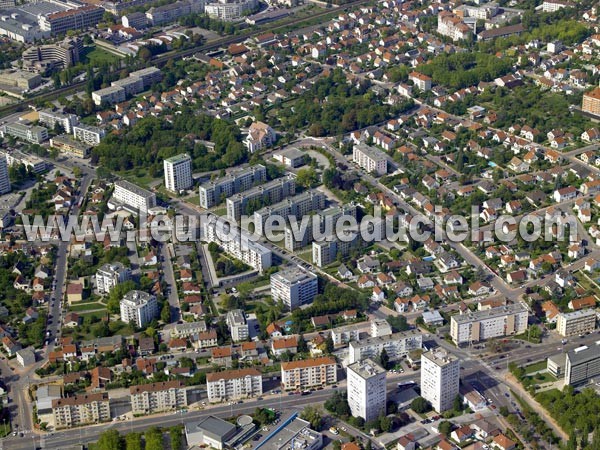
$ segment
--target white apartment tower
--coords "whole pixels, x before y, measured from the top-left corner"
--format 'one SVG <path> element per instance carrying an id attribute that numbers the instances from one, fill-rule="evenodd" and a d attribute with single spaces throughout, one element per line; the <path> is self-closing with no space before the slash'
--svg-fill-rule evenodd
<path id="1" fill-rule="evenodd" d="M 228 312 L 226 318 L 226 322 L 229 327 L 233 341 L 238 342 L 247 340 L 249 336 L 249 330 L 247 322 L 245 316 L 244 312 L 240 309 L 236 309 Z"/>
<path id="2" fill-rule="evenodd" d="M 164 166 L 165 186 L 167 190 L 177 193 L 191 188 L 193 183 L 192 172 L 192 162 L 191 157 L 187 154 L 180 154 L 164 160 Z"/>
<path id="3" fill-rule="evenodd" d="M 121 320 L 126 323 L 133 322 L 140 328 L 151 322 L 158 316 L 158 307 L 157 300 L 155 296 L 142 291 L 132 290 L 127 293 L 120 301 L 120 308 Z"/>
<path id="4" fill-rule="evenodd" d="M 130 279 L 131 277 L 131 270 L 118 261 L 113 263 L 108 263 L 101 266 L 96 273 L 96 288 L 99 294 L 108 294 L 113 287 Z"/>
<path id="5" fill-rule="evenodd" d="M 422 397 L 431 403 L 434 410 L 441 413 L 452 408 L 454 400 L 459 393 L 460 367 L 460 362 L 455 356 L 442 351 L 430 351 L 422 354 L 421 359 L 421 393 Z"/>
<path id="6" fill-rule="evenodd" d="M 382 414 L 386 414 L 386 370 L 370 359 L 366 359 L 352 364 L 347 367 L 347 399 L 353 417 L 361 417 L 367 422 L 376 419 Z"/>
<path id="7" fill-rule="evenodd" d="M 293 268 L 291 269 L 282 271 L 271 275 L 270 281 L 272 298 L 275 302 L 280 301 L 288 308 L 292 310 L 306 304 L 311 304 L 318 292 L 318 277 L 313 273 L 307 272 L 299 268 Z"/>
<path id="8" fill-rule="evenodd" d="M 6 194 L 11 191 L 10 178 L 9 180 L 8 164 L 6 158 L 3 154 L 0 154 L 0 195 Z"/>

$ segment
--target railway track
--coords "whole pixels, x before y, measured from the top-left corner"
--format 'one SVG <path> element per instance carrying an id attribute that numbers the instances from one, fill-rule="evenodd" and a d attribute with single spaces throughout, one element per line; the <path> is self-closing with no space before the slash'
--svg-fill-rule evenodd
<path id="1" fill-rule="evenodd" d="M 310 17 L 296 18 L 271 29 L 264 28 L 264 26 L 249 32 L 233 36 L 229 36 L 222 38 L 191 48 L 179 51 L 173 51 L 156 56 L 152 60 L 153 65 L 160 66 L 172 59 L 177 59 L 187 57 L 199 52 L 206 52 L 216 50 L 231 44 L 243 42 L 245 40 L 259 35 L 268 31 L 276 32 L 291 26 L 297 25 L 305 21 L 330 15 L 334 11 L 344 11 L 351 7 L 362 4 L 369 3 L 370 0 L 356 0 L 347 3 L 342 7 L 335 10 L 327 10 L 317 13 Z M 84 80 L 52 91 L 39 94 L 11 105 L 0 107 L 0 118 L 22 111 L 25 111 L 29 106 L 38 102 L 55 100 L 64 95 L 70 95 L 81 91 L 85 86 L 87 81 Z M 120 69 L 111 73 L 111 75 L 120 71 Z"/>

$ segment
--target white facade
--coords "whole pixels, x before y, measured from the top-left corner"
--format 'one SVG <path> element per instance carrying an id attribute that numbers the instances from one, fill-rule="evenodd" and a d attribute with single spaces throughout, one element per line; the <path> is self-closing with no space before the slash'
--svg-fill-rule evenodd
<path id="1" fill-rule="evenodd" d="M 272 252 L 261 244 L 252 241 L 243 230 L 238 229 L 233 226 L 227 231 L 226 227 L 213 223 L 205 222 L 203 230 L 203 238 L 208 242 L 215 242 L 220 246 L 229 254 L 257 270 L 261 272 L 270 267 L 272 262 Z"/>
<path id="2" fill-rule="evenodd" d="M 561 335 L 565 337 L 584 334 L 591 332 L 596 328 L 596 311 L 593 309 L 585 309 L 569 313 L 562 313 L 558 315 L 556 331 Z"/>
<path id="3" fill-rule="evenodd" d="M 247 340 L 249 336 L 249 330 L 247 322 L 243 311 L 239 309 L 228 311 L 226 318 L 226 322 L 229 327 L 233 341 L 238 342 Z"/>
<path id="4" fill-rule="evenodd" d="M 266 170 L 265 166 L 259 164 L 248 168 L 230 173 L 224 177 L 213 181 L 209 181 L 203 184 L 199 187 L 200 207 L 207 209 L 221 203 L 228 197 L 236 193 L 247 190 L 259 183 L 266 181 Z"/>
<path id="5" fill-rule="evenodd" d="M 88 144 L 94 146 L 100 144 L 101 140 L 105 135 L 104 129 L 97 127 L 81 124 L 80 124 L 73 127 L 73 134 L 75 138 Z"/>
<path id="6" fill-rule="evenodd" d="M 235 1 L 227 0 L 217 0 L 219 1 L 206 3 L 205 8 L 205 13 L 212 17 L 227 21 L 234 20 L 241 18 L 244 13 L 253 9 L 257 4 L 256 0 L 239 0 Z"/>
<path id="7" fill-rule="evenodd" d="M 183 382 L 176 380 L 130 387 L 130 398 L 133 414 L 149 414 L 182 408 L 188 406 L 187 391 Z"/>
<path id="8" fill-rule="evenodd" d="M 39 122 L 52 128 L 57 124 L 61 125 L 66 133 L 71 133 L 74 126 L 80 124 L 77 116 L 73 114 L 65 114 L 51 111 L 47 110 L 39 111 Z"/>
<path id="9" fill-rule="evenodd" d="M 353 417 L 361 417 L 367 422 L 377 419 L 380 415 L 386 413 L 386 370 L 370 359 L 365 360 L 354 363 L 347 367 L 347 399 Z"/>
<path id="10" fill-rule="evenodd" d="M 292 310 L 302 305 L 311 304 L 318 292 L 318 278 L 314 273 L 310 273 L 298 268 L 294 268 L 273 274 L 270 279 L 272 300 L 281 302 L 288 308 Z"/>
<path id="11" fill-rule="evenodd" d="M 387 159 L 383 152 L 378 149 L 362 144 L 356 144 L 353 149 L 353 162 L 370 173 L 374 173 L 379 176 L 387 173 Z"/>
<path id="12" fill-rule="evenodd" d="M 455 315 L 451 316 L 451 328 L 450 333 L 453 340 L 457 345 L 466 344 L 497 337 L 520 334 L 526 332 L 528 321 L 528 310 L 522 303 L 516 303 L 487 310 L 474 312 L 469 312 L 465 314 Z"/>
<path id="13" fill-rule="evenodd" d="M 11 191 L 11 186 L 9 177 L 8 166 L 7 160 L 4 154 L 0 154 L 0 195 L 5 194 Z"/>
<path id="14" fill-rule="evenodd" d="M 177 193 L 191 188 L 193 183 L 192 172 L 192 160 L 188 154 L 181 154 L 164 160 L 164 166 L 165 186 L 167 190 Z"/>
<path id="15" fill-rule="evenodd" d="M 229 400 L 234 400 L 259 396 L 263 394 L 262 385 L 262 375 L 257 369 L 251 368 L 234 370 L 211 373 L 206 374 L 207 386 L 207 395 L 210 402 L 219 402 Z"/>
<path id="16" fill-rule="evenodd" d="M 459 393 L 460 369 L 460 361 L 453 355 L 440 351 L 437 352 L 432 351 L 421 354 L 421 396 L 425 399 L 430 402 L 434 410 L 440 413 L 447 410 L 452 409 L 454 400 Z"/>
<path id="17" fill-rule="evenodd" d="M 283 389 L 288 390 L 299 390 L 310 388 L 316 386 L 324 386 L 328 384 L 333 384 L 337 382 L 336 360 L 331 357 L 322 357 L 311 359 L 286 362 L 281 364 L 281 381 Z"/>
<path id="18" fill-rule="evenodd" d="M 113 287 L 130 279 L 131 275 L 131 270 L 123 265 L 122 263 L 116 262 L 114 263 L 108 263 L 99 268 L 96 274 L 96 288 L 99 294 L 108 294 Z"/>
<path id="19" fill-rule="evenodd" d="M 127 293 L 120 301 L 120 308 L 121 320 L 126 323 L 134 322 L 140 328 L 151 322 L 158 316 L 158 304 L 155 296 L 141 291 L 134 290 Z"/>
<path id="20" fill-rule="evenodd" d="M 373 359 L 378 358 L 384 348 L 391 361 L 397 360 L 406 355 L 411 351 L 422 347 L 422 335 L 415 331 L 407 331 L 386 336 L 374 337 L 369 338 L 358 341 L 350 342 L 348 360 L 350 364 L 369 358 Z"/>
<path id="21" fill-rule="evenodd" d="M 139 187 L 125 180 L 121 180 L 116 182 L 115 183 L 115 188 L 113 194 L 114 200 L 130 207 L 136 211 L 145 211 L 156 206 L 156 198 L 155 194 Z"/>

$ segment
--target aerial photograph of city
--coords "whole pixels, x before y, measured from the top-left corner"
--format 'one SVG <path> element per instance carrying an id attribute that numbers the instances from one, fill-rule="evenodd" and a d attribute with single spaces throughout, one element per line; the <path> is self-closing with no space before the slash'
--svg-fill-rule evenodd
<path id="1" fill-rule="evenodd" d="M 600 450 L 600 2 L 596 0 L 0 0 L 0 450 Z"/>

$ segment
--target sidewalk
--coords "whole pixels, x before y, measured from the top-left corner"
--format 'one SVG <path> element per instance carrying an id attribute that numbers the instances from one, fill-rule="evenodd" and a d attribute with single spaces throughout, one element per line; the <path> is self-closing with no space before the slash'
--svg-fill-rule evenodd
<path id="1" fill-rule="evenodd" d="M 506 377 L 506 382 L 513 391 L 520 396 L 523 400 L 527 402 L 528 406 L 532 408 L 547 424 L 552 430 L 556 432 L 559 438 L 566 442 L 569 438 L 568 434 L 564 432 L 558 424 L 542 406 L 525 390 L 512 374 L 508 373 Z"/>

